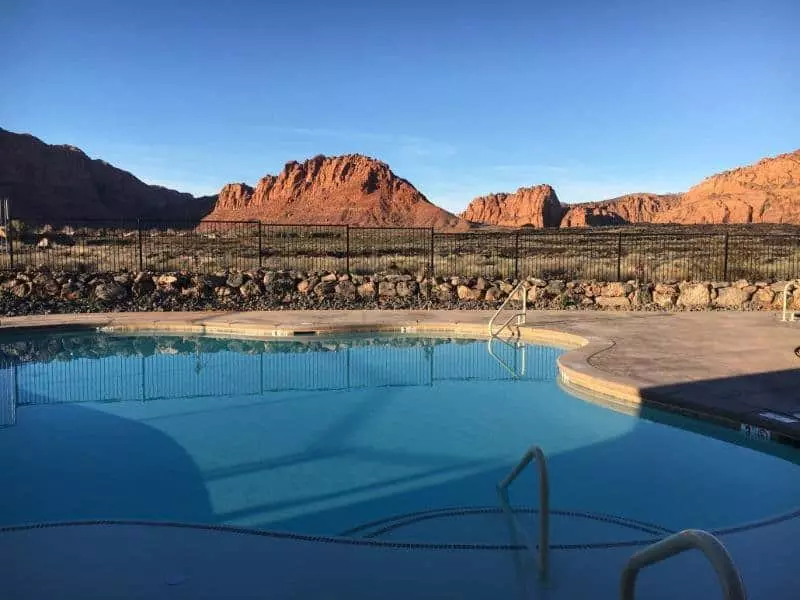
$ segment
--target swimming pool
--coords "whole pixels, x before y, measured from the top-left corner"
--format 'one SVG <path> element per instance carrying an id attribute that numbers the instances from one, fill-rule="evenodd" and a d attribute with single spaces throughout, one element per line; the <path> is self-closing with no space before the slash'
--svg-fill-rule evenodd
<path id="1" fill-rule="evenodd" d="M 792 513 L 800 502 L 799 452 L 784 447 L 746 442 L 735 432 L 650 410 L 645 419 L 581 400 L 559 387 L 555 348 L 451 338 L 370 335 L 278 341 L 64 332 L 0 339 L 0 467 L 4 490 L 0 497 L 0 526 L 79 520 L 144 520 L 231 526 L 318 536 L 342 536 L 425 544 L 508 544 L 509 533 L 498 506 L 496 486 L 532 443 L 542 447 L 549 461 L 552 512 L 551 542 L 587 546 L 654 538 L 688 527 L 716 530 Z M 535 524 L 538 485 L 533 468 L 523 473 L 510 492 L 521 519 Z"/>

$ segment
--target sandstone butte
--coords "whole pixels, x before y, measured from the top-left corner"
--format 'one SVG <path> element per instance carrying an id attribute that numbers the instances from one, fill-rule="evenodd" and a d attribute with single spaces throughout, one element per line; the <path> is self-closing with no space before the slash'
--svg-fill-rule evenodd
<path id="1" fill-rule="evenodd" d="M 515 194 L 495 194 L 474 199 L 461 216 L 472 222 L 503 226 L 521 226 L 525 225 L 575 227 L 637 223 L 711 224 L 768 223 L 800 224 L 800 149 L 793 152 L 762 160 L 755 164 L 713 175 L 683 194 L 663 194 L 635 193 L 608 200 L 563 206 L 559 204 L 561 219 L 554 219 L 556 208 L 552 198 L 543 191 L 553 189 L 545 185 L 521 189 Z M 524 193 L 528 190 L 543 190 L 537 193 Z"/>
<path id="2" fill-rule="evenodd" d="M 288 162 L 280 174 L 264 176 L 254 188 L 242 183 L 228 184 L 219 192 L 217 202 L 206 220 L 244 220 L 257 219 L 267 223 L 286 224 L 343 224 L 361 226 L 431 227 L 450 230 L 465 230 L 470 227 L 467 222 L 433 204 L 408 181 L 395 175 L 386 163 L 362 155 L 351 154 L 334 157 L 317 156 L 301 163 L 294 161 Z"/>
<path id="3" fill-rule="evenodd" d="M 10 198 L 12 206 L 12 216 L 19 219 L 39 219 L 49 222 L 87 218 L 96 219 L 134 219 L 138 217 L 152 218 L 197 220 L 210 209 L 211 203 L 208 198 L 196 199 L 190 195 L 159 186 L 146 184 L 129 173 L 100 160 L 90 158 L 81 150 L 73 146 L 47 144 L 33 136 L 0 129 L 0 198 Z"/>
<path id="4" fill-rule="evenodd" d="M 501 193 L 478 197 L 472 201 L 461 215 L 465 219 L 472 222 L 511 227 L 531 226 L 536 227 L 557 227 L 561 220 L 563 209 L 553 188 L 549 185 L 538 185 L 533 187 L 521 188 L 512 194 Z"/>

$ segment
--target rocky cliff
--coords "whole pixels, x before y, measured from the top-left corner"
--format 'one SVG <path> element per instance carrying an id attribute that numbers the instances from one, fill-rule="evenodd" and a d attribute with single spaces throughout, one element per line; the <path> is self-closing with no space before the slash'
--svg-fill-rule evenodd
<path id="1" fill-rule="evenodd" d="M 563 209 L 553 188 L 549 185 L 544 184 L 526 188 L 520 188 L 514 194 L 501 193 L 478 197 L 471 202 L 461 216 L 468 221 L 493 225 L 513 227 L 529 226 L 540 227 L 557 227 L 561 220 Z"/>
<path id="2" fill-rule="evenodd" d="M 584 227 L 614 225 L 621 225 L 631 223 L 645 223 L 654 222 L 662 212 L 670 210 L 679 203 L 681 196 L 677 194 L 665 194 L 633 193 L 616 198 L 598 202 L 575 204 L 569 206 L 561 221 L 561 227 Z"/>
<path id="3" fill-rule="evenodd" d="M 692 188 L 682 196 L 677 204 L 668 210 L 655 214 L 653 221 L 659 223 L 785 223 L 800 224 L 800 149 L 793 152 L 761 160 L 757 163 L 711 176 Z"/>
<path id="4" fill-rule="evenodd" d="M 438 229 L 466 229 L 469 225 L 458 217 L 434 205 L 409 182 L 395 175 L 386 163 L 361 155 L 354 154 L 334 157 L 317 156 L 303 162 L 289 162 L 278 176 L 268 175 L 262 178 L 254 188 L 242 183 L 225 185 L 219 193 L 217 203 L 206 219 L 259 219 L 264 222 L 284 224 L 345 224 L 360 226 L 434 227 Z"/>
<path id="5" fill-rule="evenodd" d="M 6 197 L 11 200 L 13 217 L 21 219 L 40 219 L 50 222 L 82 218 L 103 219 L 146 218 L 199 220 L 211 207 L 210 199 L 196 199 L 192 196 L 159 186 L 146 184 L 132 175 L 101 160 L 91 159 L 81 150 L 72 146 L 47 144 L 33 136 L 0 129 L 0 198 Z"/>

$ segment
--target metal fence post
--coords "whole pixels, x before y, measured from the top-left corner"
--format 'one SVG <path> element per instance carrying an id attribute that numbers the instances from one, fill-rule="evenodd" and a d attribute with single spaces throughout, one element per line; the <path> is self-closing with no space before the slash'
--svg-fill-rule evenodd
<path id="1" fill-rule="evenodd" d="M 729 233 L 727 230 L 724 234 L 724 246 L 723 269 L 723 281 L 728 281 L 728 268 L 729 246 Z"/>
<path id="2" fill-rule="evenodd" d="M 346 224 L 346 232 L 345 230 L 346 236 L 346 268 L 345 270 L 349 275 L 350 271 L 350 226 Z"/>
<path id="3" fill-rule="evenodd" d="M 431 227 L 430 232 L 430 254 L 429 258 L 430 260 L 430 276 L 433 277 L 435 276 L 435 231 L 433 227 Z"/>
<path id="4" fill-rule="evenodd" d="M 143 239 L 142 234 L 141 219 L 137 219 L 137 234 L 138 256 L 138 261 L 139 271 L 143 271 Z"/>
<path id="5" fill-rule="evenodd" d="M 257 223 L 258 247 L 258 266 L 260 269 L 263 265 L 263 260 L 262 237 L 262 225 L 260 219 Z"/>
<path id="6" fill-rule="evenodd" d="M 621 230 L 618 234 L 617 255 L 617 282 L 622 280 L 621 274 L 622 274 L 621 270 L 622 252 L 622 233 Z"/>
<path id="7" fill-rule="evenodd" d="M 516 231 L 515 236 L 515 259 L 514 266 L 515 276 L 514 274 L 515 279 L 519 279 L 519 231 Z"/>
<path id="8" fill-rule="evenodd" d="M 13 245 L 14 229 L 11 225 L 9 219 L 9 226 L 6 232 L 7 238 L 7 242 L 9 258 L 9 268 L 14 269 L 14 252 Z"/>

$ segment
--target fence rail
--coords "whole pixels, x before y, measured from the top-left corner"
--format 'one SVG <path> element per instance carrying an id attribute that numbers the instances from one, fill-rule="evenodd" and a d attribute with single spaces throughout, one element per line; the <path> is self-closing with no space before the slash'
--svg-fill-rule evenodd
<path id="1" fill-rule="evenodd" d="M 11 221 L 0 236 L 0 271 L 43 266 L 56 270 L 136 270 L 213 272 L 228 269 L 292 269 L 308 271 L 330 270 L 364 274 L 393 268 L 444 276 L 454 275 L 612 280 L 683 280 L 786 279 L 800 276 L 800 227 L 636 227 L 611 229 L 474 231 L 459 233 L 438 232 L 428 228 L 392 228 L 325 225 L 284 225 L 247 221 L 171 222 L 144 219 L 133 221 L 72 220 L 71 224 L 56 229 L 45 223 Z"/>

